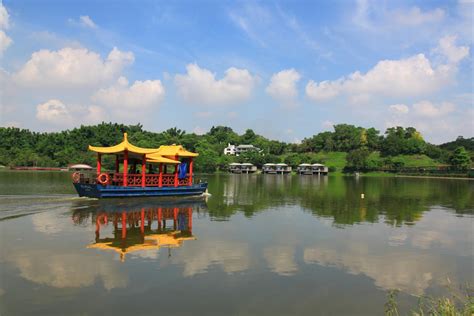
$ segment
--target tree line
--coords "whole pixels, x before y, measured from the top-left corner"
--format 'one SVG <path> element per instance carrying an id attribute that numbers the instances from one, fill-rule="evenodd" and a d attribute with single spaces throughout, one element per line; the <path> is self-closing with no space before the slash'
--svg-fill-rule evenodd
<path id="1" fill-rule="evenodd" d="M 112 146 L 122 141 L 124 132 L 128 133 L 130 141 L 140 147 L 156 148 L 166 144 L 180 144 L 189 150 L 199 152 L 196 164 L 197 171 L 210 172 L 225 168 L 230 162 L 251 162 L 258 166 L 268 162 L 284 162 L 294 166 L 302 162 L 319 162 L 314 154 L 322 152 L 339 152 L 346 153 L 346 169 L 351 170 L 368 170 L 380 168 L 381 164 L 390 166 L 390 158 L 399 155 L 425 155 L 439 162 L 466 169 L 470 166 L 474 149 L 474 138 L 459 137 L 455 141 L 440 145 L 434 145 L 425 141 L 419 131 L 412 127 L 389 127 L 382 136 L 375 128 L 365 128 L 347 124 L 334 125 L 334 131 L 321 132 L 305 139 L 299 144 L 289 143 L 268 139 L 249 129 L 240 135 L 227 126 L 214 126 L 206 133 L 202 135 L 186 132 L 177 128 L 171 128 L 162 132 L 152 132 L 144 130 L 142 124 L 130 125 L 103 122 L 97 125 L 80 127 L 59 132 L 41 133 L 12 127 L 0 128 L 0 165 L 11 166 L 38 166 L 63 167 L 73 163 L 95 164 L 95 155 L 87 150 L 88 145 L 101 146 Z M 237 157 L 224 155 L 223 150 L 229 144 L 251 144 L 260 148 L 261 152 L 250 152 Z M 113 157 L 105 156 L 104 166 L 113 168 Z M 376 153 L 380 158 L 375 166 L 372 166 L 370 156 Z"/>

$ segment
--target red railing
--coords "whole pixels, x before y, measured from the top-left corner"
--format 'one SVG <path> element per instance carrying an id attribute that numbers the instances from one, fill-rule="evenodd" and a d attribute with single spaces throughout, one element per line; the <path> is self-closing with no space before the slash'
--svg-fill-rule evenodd
<path id="1" fill-rule="evenodd" d="M 135 187 L 142 185 L 142 174 L 127 174 L 127 186 Z M 160 175 L 158 174 L 145 174 L 145 187 L 158 187 Z M 109 180 L 108 184 L 120 186 L 123 186 L 123 173 L 109 173 Z M 166 187 L 175 186 L 175 174 L 162 174 L 162 186 Z M 178 186 L 185 186 L 189 185 L 189 173 L 184 179 L 178 179 Z"/>

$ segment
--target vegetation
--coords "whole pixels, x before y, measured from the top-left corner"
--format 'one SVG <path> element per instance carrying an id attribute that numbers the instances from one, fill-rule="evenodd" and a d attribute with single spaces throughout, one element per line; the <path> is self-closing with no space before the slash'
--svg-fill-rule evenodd
<path id="1" fill-rule="evenodd" d="M 248 128 L 241 136 L 228 127 L 222 126 L 212 127 L 209 132 L 203 135 L 198 135 L 174 128 L 158 133 L 145 131 L 141 125 L 128 125 L 109 123 L 103 123 L 93 126 L 84 126 L 60 132 L 48 133 L 39 133 L 17 128 L 0 128 L 0 165 L 15 166 L 42 166 L 57 167 L 79 162 L 91 164 L 95 164 L 95 155 L 87 150 L 89 144 L 97 146 L 111 146 L 121 141 L 124 132 L 128 132 L 130 141 L 141 147 L 156 147 L 166 144 L 182 144 L 185 148 L 201 153 L 196 162 L 196 172 L 212 172 L 225 169 L 230 162 L 251 162 L 259 167 L 268 162 L 283 162 L 295 167 L 302 162 L 327 164 L 331 172 L 374 171 L 399 171 L 409 168 L 433 168 L 447 166 L 460 170 L 467 170 L 473 162 L 474 138 L 458 137 L 456 141 L 437 146 L 425 142 L 421 134 L 414 128 L 393 127 L 387 129 L 384 135 L 374 128 L 366 128 L 345 124 L 334 125 L 334 132 L 323 132 L 304 139 L 300 144 L 291 144 L 265 138 Z M 260 152 L 250 152 L 237 157 L 223 155 L 223 150 L 229 144 L 251 144 L 262 149 Z M 113 157 L 106 156 L 103 163 L 106 168 L 113 168 Z"/>
<path id="2" fill-rule="evenodd" d="M 417 316 L 429 315 L 432 316 L 469 316 L 474 314 L 474 299 L 472 295 L 472 289 L 467 288 L 462 291 L 466 293 L 458 294 L 454 289 L 450 288 L 449 290 L 451 294 L 450 297 L 443 297 L 437 298 L 429 296 L 423 296 L 419 297 L 417 306 L 411 310 L 410 315 Z M 401 315 L 398 308 L 397 298 L 398 294 L 398 290 L 392 290 L 388 292 L 387 301 L 385 304 L 385 315 L 390 316 L 396 316 Z"/>

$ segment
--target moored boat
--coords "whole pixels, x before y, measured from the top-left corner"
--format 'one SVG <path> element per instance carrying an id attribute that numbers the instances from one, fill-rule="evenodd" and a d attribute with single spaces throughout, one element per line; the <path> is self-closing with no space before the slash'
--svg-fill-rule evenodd
<path id="1" fill-rule="evenodd" d="M 97 152 L 97 163 L 96 174 L 90 174 L 78 172 L 73 173 L 73 184 L 79 196 L 95 198 L 126 197 L 140 197 L 183 196 L 201 195 L 207 188 L 207 183 L 193 183 L 193 158 L 199 154 L 190 152 L 179 145 L 162 146 L 158 148 L 141 148 L 130 143 L 125 132 L 124 139 L 120 144 L 109 147 L 101 147 L 89 146 L 89 150 Z M 102 172 L 102 155 L 115 155 L 115 172 Z M 170 173 L 167 169 L 171 166 Z"/>

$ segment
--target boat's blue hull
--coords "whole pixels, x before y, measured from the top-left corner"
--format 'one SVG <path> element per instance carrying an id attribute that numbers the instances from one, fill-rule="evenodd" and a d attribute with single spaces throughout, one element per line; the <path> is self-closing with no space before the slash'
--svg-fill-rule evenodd
<path id="1" fill-rule="evenodd" d="M 171 187 L 126 187 L 109 185 L 105 186 L 98 184 L 88 184 L 74 183 L 74 186 L 80 197 L 101 198 L 133 197 L 141 197 L 190 196 L 200 195 L 206 191 L 207 187 L 207 183 L 200 183 L 189 186 Z"/>

